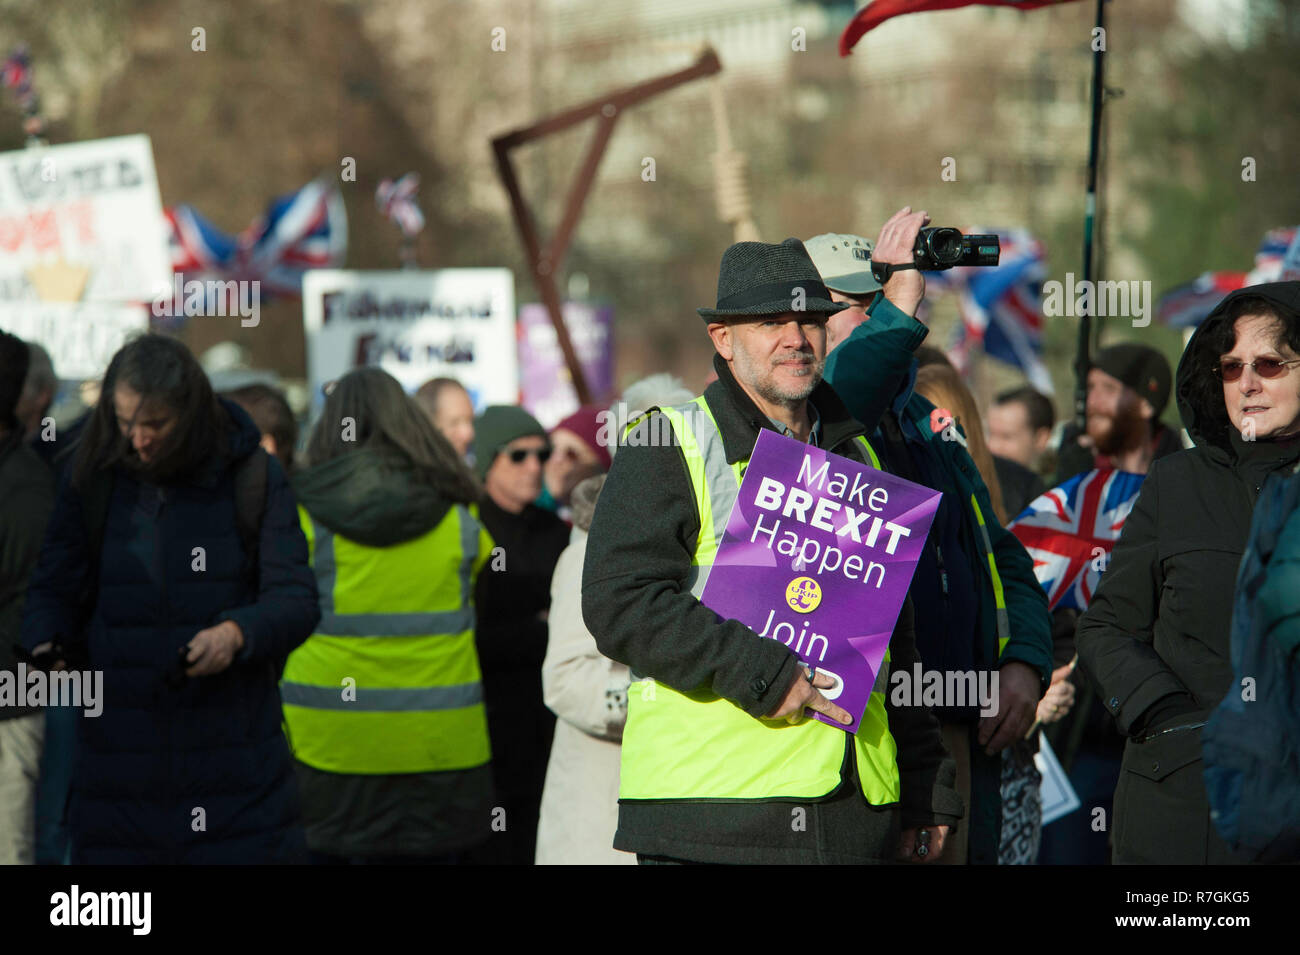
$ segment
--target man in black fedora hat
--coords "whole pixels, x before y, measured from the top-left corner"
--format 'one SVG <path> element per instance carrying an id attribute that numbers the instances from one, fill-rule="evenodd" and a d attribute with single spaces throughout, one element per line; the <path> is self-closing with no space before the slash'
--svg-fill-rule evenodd
<path id="1" fill-rule="evenodd" d="M 847 724 L 849 715 L 822 693 L 836 687 L 834 678 L 807 670 L 782 642 L 762 638 L 739 621 L 722 619 L 699 601 L 713 561 L 717 540 L 760 432 L 766 428 L 862 462 L 872 461 L 861 427 L 823 380 L 827 317 L 839 310 L 799 239 L 777 243 L 737 242 L 722 257 L 716 305 L 699 309 L 714 347 L 718 380 L 691 403 L 652 411 L 632 427 L 604 484 L 590 531 L 583 583 L 583 614 L 601 652 L 633 668 L 623 743 L 619 825 L 614 845 L 648 862 L 773 863 L 931 861 L 940 855 L 947 830 L 963 813 L 953 785 L 956 773 L 932 716 L 924 708 L 891 708 L 883 697 L 867 707 L 879 731 L 850 735 L 806 716 L 810 709 Z M 916 658 L 911 603 L 906 602 L 890 642 L 891 668 L 910 670 Z"/>

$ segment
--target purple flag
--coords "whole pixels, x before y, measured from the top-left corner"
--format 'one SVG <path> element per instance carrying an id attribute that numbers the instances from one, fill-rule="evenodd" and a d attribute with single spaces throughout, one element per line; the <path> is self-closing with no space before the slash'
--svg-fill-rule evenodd
<path id="1" fill-rule="evenodd" d="M 766 429 L 759 436 L 700 601 L 725 618 L 739 620 L 764 638 L 777 639 L 795 651 L 802 661 L 839 679 L 838 686 L 821 692 L 851 714 L 854 723 L 846 727 L 817 713 L 813 715 L 830 725 L 857 732 L 940 498 L 941 493 Z"/>

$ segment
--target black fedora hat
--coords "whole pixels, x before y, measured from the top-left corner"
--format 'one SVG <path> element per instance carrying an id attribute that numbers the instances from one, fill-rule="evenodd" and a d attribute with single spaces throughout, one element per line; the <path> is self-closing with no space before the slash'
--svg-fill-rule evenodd
<path id="1" fill-rule="evenodd" d="M 741 242 L 733 244 L 723 253 L 719 273 L 716 307 L 696 309 L 702 318 L 708 319 L 805 311 L 829 314 L 845 309 L 847 304 L 834 302 L 817 269 L 801 241 L 795 237 L 781 243 Z"/>

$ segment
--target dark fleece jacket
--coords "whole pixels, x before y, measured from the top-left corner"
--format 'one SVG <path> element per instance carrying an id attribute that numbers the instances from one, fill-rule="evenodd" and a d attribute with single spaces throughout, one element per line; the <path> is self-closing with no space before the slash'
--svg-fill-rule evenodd
<path id="1" fill-rule="evenodd" d="M 583 616 L 602 653 L 681 691 L 707 688 L 757 718 L 773 710 L 800 673 L 797 655 L 779 642 L 761 638 L 739 621 L 722 619 L 692 596 L 686 583 L 700 524 L 681 448 L 638 439 L 621 446 L 599 498 L 588 541 L 583 584 Z M 902 783 L 901 818 L 868 806 L 857 791 L 848 737 L 840 787 L 818 800 L 809 800 L 808 832 L 791 833 L 791 805 L 781 802 L 621 801 L 616 849 L 710 862 L 886 862 L 896 843 L 896 828 L 955 821 L 963 814 L 960 798 L 953 789 L 955 766 L 943 747 L 936 719 L 923 708 L 894 708 L 887 703 Z M 749 458 L 761 428 L 773 426 L 736 382 L 726 363 L 714 357 L 719 379 L 704 393 L 720 429 L 729 463 Z M 861 462 L 862 450 L 855 438 L 864 433 L 828 385 L 819 384 L 809 398 L 821 416 L 822 446 Z M 890 644 L 892 669 L 909 671 L 916 659 L 911 601 L 906 602 Z M 638 425 L 652 435 L 660 432 L 658 423 L 649 418 Z"/>

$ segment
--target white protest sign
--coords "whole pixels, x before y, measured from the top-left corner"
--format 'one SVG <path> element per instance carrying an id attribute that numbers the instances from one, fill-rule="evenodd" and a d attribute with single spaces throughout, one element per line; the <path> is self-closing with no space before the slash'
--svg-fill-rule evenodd
<path id="1" fill-rule="evenodd" d="M 315 397 L 322 385 L 357 367 L 376 364 L 394 376 L 409 393 L 433 377 L 445 376 L 457 379 L 468 389 L 477 410 L 489 404 L 516 404 L 519 394 L 513 275 L 507 268 L 474 268 L 466 269 L 378 271 L 314 270 L 304 273 L 303 308 L 309 382 Z"/>
<path id="2" fill-rule="evenodd" d="M 1081 806 L 1081 802 L 1050 745 L 1045 734 L 1040 734 L 1040 750 L 1035 756 L 1035 764 L 1042 778 L 1040 790 L 1042 807 L 1042 822 L 1044 826 L 1076 810 Z"/>
<path id="3" fill-rule="evenodd" d="M 0 301 L 32 301 L 39 298 L 27 274 L 31 268 L 61 262 L 90 270 L 82 300 L 89 302 L 149 302 L 156 289 L 171 282 L 172 269 L 164 220 L 149 137 L 136 135 L 0 153 Z"/>
<path id="4" fill-rule="evenodd" d="M 133 332 L 148 331 L 148 306 L 87 303 L 25 303 L 0 303 L 0 328 L 25 340 L 39 343 L 49 352 L 55 372 L 61 379 L 96 379 L 102 376 L 111 358 Z"/>

